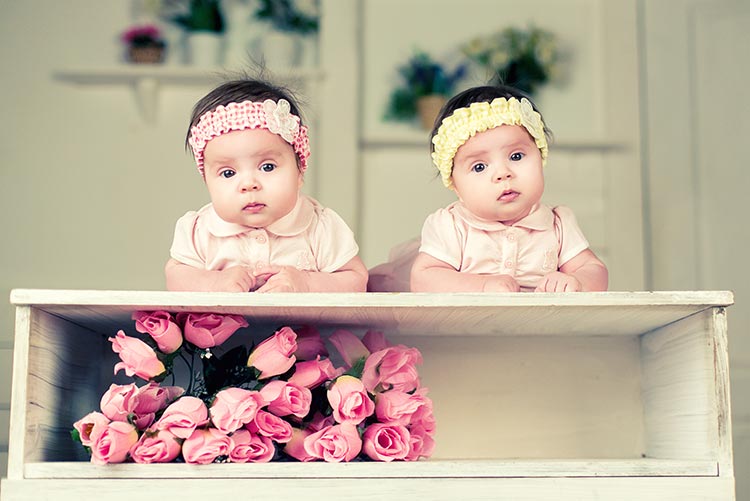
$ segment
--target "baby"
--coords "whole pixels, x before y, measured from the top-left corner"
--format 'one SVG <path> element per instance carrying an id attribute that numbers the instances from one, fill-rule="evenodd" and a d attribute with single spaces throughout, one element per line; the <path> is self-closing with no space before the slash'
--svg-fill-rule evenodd
<path id="1" fill-rule="evenodd" d="M 608 286 L 607 268 L 590 249 L 571 210 L 562 206 L 551 208 L 540 203 L 544 188 L 543 166 L 548 154 L 547 130 L 540 114 L 528 98 L 515 89 L 505 86 L 484 86 L 467 90 L 451 98 L 442 109 L 432 133 L 432 158 L 445 186 L 457 193 L 458 201 L 431 214 L 424 223 L 419 253 L 411 268 L 411 290 L 415 292 L 453 291 L 472 292 L 509 292 L 526 291 L 549 292 L 604 291 Z"/>
<path id="2" fill-rule="evenodd" d="M 362 292 L 366 289 L 367 270 L 358 255 L 359 249 L 351 230 L 333 210 L 323 207 L 315 200 L 300 193 L 310 152 L 307 127 L 302 125 L 297 104 L 288 91 L 263 81 L 243 79 L 224 83 L 202 98 L 194 107 L 186 140 L 206 185 L 211 202 L 197 211 L 190 211 L 177 221 L 170 258 L 165 267 L 167 289 L 175 290 L 247 292 Z"/>

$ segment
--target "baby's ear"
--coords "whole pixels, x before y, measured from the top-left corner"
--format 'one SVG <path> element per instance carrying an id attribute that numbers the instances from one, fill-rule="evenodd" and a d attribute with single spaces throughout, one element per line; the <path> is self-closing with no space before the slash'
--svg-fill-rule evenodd
<path id="1" fill-rule="evenodd" d="M 298 189 L 301 189 L 304 183 L 304 176 L 302 172 L 298 171 Z"/>

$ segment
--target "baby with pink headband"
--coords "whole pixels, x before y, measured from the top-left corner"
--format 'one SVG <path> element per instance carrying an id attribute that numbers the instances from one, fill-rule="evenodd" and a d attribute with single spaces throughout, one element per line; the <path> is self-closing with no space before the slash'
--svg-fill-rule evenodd
<path id="1" fill-rule="evenodd" d="M 298 107 L 288 90 L 261 81 L 244 79 L 224 83 L 202 98 L 194 107 L 187 137 L 187 142 L 208 190 L 211 202 L 197 211 L 189 211 L 177 221 L 169 260 L 165 267 L 167 290 L 248 292 L 362 292 L 366 289 L 367 270 L 358 255 L 359 248 L 349 227 L 333 210 L 321 206 L 316 200 L 300 193 L 310 152 L 307 128 L 301 122 Z"/>

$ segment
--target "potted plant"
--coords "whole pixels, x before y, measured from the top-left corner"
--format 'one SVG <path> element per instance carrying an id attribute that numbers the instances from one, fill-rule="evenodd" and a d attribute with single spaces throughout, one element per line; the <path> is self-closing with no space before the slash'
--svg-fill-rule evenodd
<path id="1" fill-rule="evenodd" d="M 165 7 L 167 14 L 171 20 L 183 28 L 186 32 L 199 32 L 222 33 L 224 29 L 224 21 L 220 4 L 220 0 L 166 0 Z"/>
<path id="2" fill-rule="evenodd" d="M 258 0 L 254 16 L 258 20 L 265 24 L 267 28 L 260 38 L 260 46 L 267 63 L 272 66 L 283 67 L 298 66 L 302 59 L 315 60 L 315 47 L 307 43 L 309 41 L 315 44 L 315 39 L 311 36 L 318 32 L 318 0 Z"/>
<path id="3" fill-rule="evenodd" d="M 453 71 L 449 71 L 425 52 L 419 51 L 408 62 L 397 69 L 402 81 L 392 92 L 385 118 L 389 120 L 409 121 L 418 116 L 422 127 L 428 130 L 432 128 L 435 119 L 440 109 L 447 99 L 453 92 L 457 83 L 465 75 L 466 67 L 463 63 L 458 65 Z"/>
<path id="4" fill-rule="evenodd" d="M 136 25 L 129 28 L 122 33 L 121 38 L 126 47 L 126 58 L 129 62 L 138 63 L 159 63 L 163 61 L 166 44 L 162 37 L 161 32 L 157 26 L 149 24 L 147 25 Z"/>
<path id="5" fill-rule="evenodd" d="M 532 26 L 527 29 L 509 27 L 492 35 L 476 38 L 461 48 L 468 57 L 487 69 L 492 81 L 513 86 L 531 95 L 542 85 L 548 82 L 556 74 L 559 55 L 556 45 L 556 38 L 551 32 Z"/>
<path id="6" fill-rule="evenodd" d="M 222 62 L 224 22 L 224 18 L 221 6 L 221 0 L 164 0 L 162 7 L 162 16 L 182 28 L 185 36 L 187 54 L 186 58 L 191 64 L 212 66 Z"/>
<path id="7" fill-rule="evenodd" d="M 294 0 L 259 0 L 257 9 L 254 14 L 257 19 L 267 21 L 275 30 L 287 32 L 291 32 L 304 35 L 316 33 L 318 29 L 317 1 L 298 2 Z"/>

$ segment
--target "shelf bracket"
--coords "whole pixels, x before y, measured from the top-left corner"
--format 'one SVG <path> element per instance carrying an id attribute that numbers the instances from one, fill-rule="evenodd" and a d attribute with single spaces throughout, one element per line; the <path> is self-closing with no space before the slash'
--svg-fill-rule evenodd
<path id="1" fill-rule="evenodd" d="M 157 78 L 153 77 L 136 78 L 133 82 L 133 89 L 138 108 L 142 117 L 147 123 L 151 124 L 155 123 L 156 113 L 157 98 L 159 87 L 159 82 Z"/>

